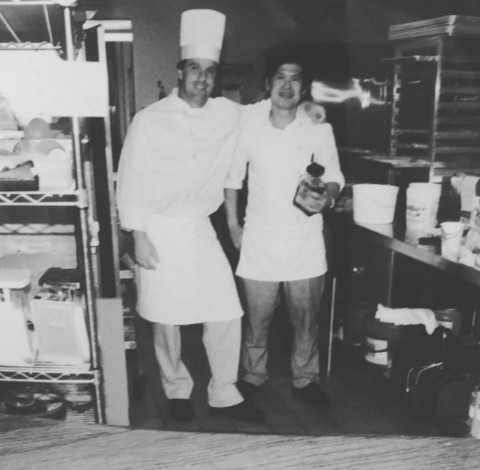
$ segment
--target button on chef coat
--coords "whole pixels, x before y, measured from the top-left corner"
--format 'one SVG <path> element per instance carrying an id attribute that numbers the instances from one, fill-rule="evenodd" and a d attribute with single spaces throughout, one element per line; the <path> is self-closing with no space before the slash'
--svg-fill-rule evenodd
<path id="1" fill-rule="evenodd" d="M 230 266 L 219 244 L 208 217 L 219 207 L 223 200 L 224 181 L 231 161 L 241 110 L 238 105 L 224 98 L 209 99 L 203 108 L 193 109 L 174 90 L 172 94 L 137 113 L 129 129 L 123 146 L 118 175 L 117 201 L 121 225 L 126 229 L 145 231 L 157 250 L 160 260 L 156 270 L 138 269 L 139 314 L 148 320 L 169 324 L 183 324 L 232 319 L 242 314 Z"/>
<path id="2" fill-rule="evenodd" d="M 269 113 L 262 109 L 243 126 L 231 169 L 226 182 L 226 188 L 240 189 L 248 168 L 248 198 L 241 252 L 236 274 L 242 277 L 266 281 L 289 281 L 309 278 L 324 274 L 327 268 L 323 235 L 323 218 L 321 214 L 308 216 L 295 206 L 293 202 L 299 180 L 314 155 L 314 160 L 325 167 L 323 182 L 336 182 L 343 188 L 344 178 L 340 170 L 338 155 L 331 126 L 327 124 L 314 124 L 299 112 L 296 119 L 283 130 L 273 127 L 269 119 Z"/>

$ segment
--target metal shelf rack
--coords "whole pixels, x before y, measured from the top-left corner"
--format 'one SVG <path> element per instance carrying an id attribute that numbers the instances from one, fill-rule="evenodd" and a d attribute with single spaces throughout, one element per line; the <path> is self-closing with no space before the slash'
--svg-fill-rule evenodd
<path id="1" fill-rule="evenodd" d="M 7 382 L 37 382 L 48 383 L 52 382 L 57 383 L 73 383 L 94 384 L 98 377 L 97 371 L 89 370 L 88 366 L 81 367 L 77 366 L 64 366 L 45 363 L 36 363 L 31 366 L 15 367 L 9 367 L 1 366 L 0 371 L 0 380 Z"/>
<path id="2" fill-rule="evenodd" d="M 79 243 L 78 260 L 83 269 L 85 304 L 90 342 L 90 363 L 82 366 L 35 363 L 31 366 L 14 367 L 0 366 L 0 382 L 19 383 L 63 383 L 92 384 L 95 395 L 95 420 L 100 423 L 105 422 L 105 403 L 102 372 L 100 364 L 96 304 L 97 292 L 94 273 L 94 250 L 96 234 L 92 230 L 92 209 L 90 201 L 93 199 L 88 190 L 88 183 L 85 170 L 79 117 L 71 117 L 72 143 L 77 190 L 59 193 L 38 191 L 30 192 L 14 191 L 0 192 L 0 206 L 68 206 L 78 210 L 80 232 L 77 236 Z M 0 40 L 2 49 L 7 49 L 13 53 L 22 54 L 24 50 L 56 49 L 68 62 L 76 59 L 79 38 L 73 22 L 74 8 L 77 2 L 61 2 L 41 0 L 35 1 L 20 1 L 13 2 L 0 1 L 0 22 L 15 41 L 7 43 Z M 48 44 L 40 40 L 37 35 L 44 33 L 46 24 L 49 37 Z M 10 22 L 13 17 L 17 18 L 19 27 L 25 30 L 16 32 Z M 52 43 L 59 38 L 63 39 L 61 46 Z M 27 42 L 22 41 L 27 36 L 32 39 Z M 38 23 L 43 20 L 44 24 L 38 27 Z M 30 7 L 36 10 L 32 14 Z"/>
<path id="3" fill-rule="evenodd" d="M 33 205 L 56 206 L 62 206 L 83 207 L 86 203 L 86 196 L 84 192 L 67 192 L 63 193 L 43 192 L 32 192 L 10 191 L 8 192 L 0 192 L 0 205 L 30 206 Z"/>

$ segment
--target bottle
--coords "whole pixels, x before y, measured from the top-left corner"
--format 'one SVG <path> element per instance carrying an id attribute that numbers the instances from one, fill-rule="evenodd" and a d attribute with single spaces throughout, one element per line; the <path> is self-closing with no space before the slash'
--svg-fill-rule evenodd
<path id="1" fill-rule="evenodd" d="M 314 155 L 312 154 L 311 163 L 307 166 L 306 171 L 300 178 L 294 199 L 294 205 L 303 211 L 306 215 L 310 216 L 319 212 L 316 208 L 321 195 L 325 192 L 325 185 L 321 177 L 323 176 L 325 169 L 323 166 L 313 161 Z"/>

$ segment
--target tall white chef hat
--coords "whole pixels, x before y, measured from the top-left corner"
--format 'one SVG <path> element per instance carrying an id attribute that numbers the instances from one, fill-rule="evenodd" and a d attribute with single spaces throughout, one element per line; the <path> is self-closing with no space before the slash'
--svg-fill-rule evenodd
<path id="1" fill-rule="evenodd" d="M 219 62 L 225 27 L 225 15 L 215 10 L 203 9 L 194 9 L 183 12 L 181 16 L 180 41 L 181 53 L 181 60 L 190 59 L 208 59 Z"/>

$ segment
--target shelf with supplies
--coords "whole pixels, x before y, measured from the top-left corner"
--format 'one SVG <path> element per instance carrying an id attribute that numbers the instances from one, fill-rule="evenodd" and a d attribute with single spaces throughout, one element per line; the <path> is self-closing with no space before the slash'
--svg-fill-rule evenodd
<path id="1" fill-rule="evenodd" d="M 41 415 L 64 405 L 62 419 L 87 418 L 89 422 L 128 425 L 128 392 L 120 285 L 118 245 L 113 192 L 112 132 L 109 97 L 109 69 L 107 65 L 107 23 L 87 21 L 82 2 L 47 0 L 9 2 L 0 1 L 0 60 L 2 64 L 0 106 L 0 413 Z"/>
<path id="2" fill-rule="evenodd" d="M 30 264 L 28 269 L 16 269 L 1 267 L 0 272 L 0 408 L 4 408 L 11 414 L 22 413 L 25 396 L 33 403 L 33 395 L 43 396 L 50 394 L 55 397 L 52 407 L 65 403 L 62 416 L 66 418 L 80 402 L 87 413 L 82 415 L 90 420 L 98 419 L 99 391 L 101 371 L 92 360 L 91 347 L 95 342 L 88 333 L 91 316 L 84 302 L 84 280 L 80 268 L 49 268 L 40 277 L 36 286 L 35 266 Z M 31 412 L 44 411 L 45 403 L 29 408 Z M 7 257 L 0 257 L 0 265 L 5 266 Z M 49 258 L 43 256 L 43 262 Z"/>
<path id="3" fill-rule="evenodd" d="M 124 404 L 119 372 L 113 369 L 111 355 L 116 354 L 112 324 L 116 306 L 114 288 L 104 292 L 101 277 L 113 279 L 111 263 L 104 269 L 103 255 L 108 250 L 99 244 L 99 200 L 109 200 L 96 189 L 112 187 L 109 175 L 100 174 L 99 167 L 110 168 L 110 143 L 108 73 L 106 57 L 97 52 L 105 46 L 100 26 L 85 32 L 80 2 L 40 1 L 33 2 L 0 2 L 0 60 L 2 64 L 0 106 L 0 338 L 0 412 L 35 415 L 39 411 L 67 404 L 62 417 L 68 419 L 81 409 L 90 421 L 99 423 L 126 424 L 126 410 L 110 407 L 107 401 Z M 90 137 L 102 131 L 101 143 L 92 143 Z"/>

